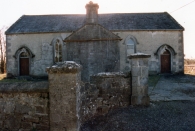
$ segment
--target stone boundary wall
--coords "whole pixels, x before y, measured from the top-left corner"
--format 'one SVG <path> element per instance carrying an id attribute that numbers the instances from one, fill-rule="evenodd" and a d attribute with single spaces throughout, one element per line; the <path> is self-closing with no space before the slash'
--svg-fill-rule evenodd
<path id="1" fill-rule="evenodd" d="M 93 117 L 106 114 L 109 111 L 115 108 L 124 107 L 130 105 L 131 89 L 131 81 L 130 76 L 128 77 L 121 73 L 111 72 L 113 73 L 100 73 L 91 77 L 91 83 L 85 83 L 82 87 L 81 85 L 80 94 L 78 96 L 80 100 L 79 113 L 79 120 L 81 124 Z"/>
<path id="2" fill-rule="evenodd" d="M 125 107 L 130 105 L 142 105 L 147 106 L 149 105 L 148 86 L 148 61 L 149 55 L 140 53 L 130 55 L 132 71 L 130 75 L 126 75 L 120 72 L 109 72 L 99 73 L 96 75 L 90 76 L 90 82 L 81 82 L 81 74 L 82 66 L 72 61 L 68 61 L 62 62 L 47 68 L 46 70 L 49 76 L 49 81 L 41 82 L 6 83 L 0 83 L 0 130 L 9 130 L 16 131 L 31 130 L 42 131 L 46 130 L 57 131 L 79 131 L 82 124 L 94 117 L 107 114 L 110 110 L 121 107 Z"/>
<path id="3" fill-rule="evenodd" d="M 0 130 L 19 131 L 29 131 L 33 130 L 40 131 L 48 131 L 49 129 L 49 106 L 48 102 L 49 98 L 48 89 L 48 83 L 47 81 L 41 82 L 34 82 L 12 83 L 0 83 Z"/>

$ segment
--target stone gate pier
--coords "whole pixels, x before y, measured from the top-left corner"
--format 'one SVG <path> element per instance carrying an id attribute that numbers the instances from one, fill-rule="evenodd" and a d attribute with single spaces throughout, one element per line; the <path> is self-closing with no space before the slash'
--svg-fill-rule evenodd
<path id="1" fill-rule="evenodd" d="M 77 113 L 78 115 L 77 104 L 78 100 L 77 99 L 77 94 L 80 84 L 81 80 L 80 73 L 81 66 L 71 61 L 64 61 L 66 62 L 58 63 L 58 64 L 48 68 L 45 70 L 48 72 L 49 78 L 49 94 L 50 100 L 49 98 L 50 106 L 50 130 L 53 131 L 75 131 L 79 130 Z"/>
<path id="2" fill-rule="evenodd" d="M 128 57 L 131 59 L 131 76 L 126 75 L 120 72 L 104 72 L 91 76 L 91 82 L 85 82 L 81 81 L 81 65 L 78 64 L 72 61 L 67 61 L 59 63 L 46 69 L 48 73 L 49 83 L 49 103 L 50 131 L 80 131 L 80 126 L 88 120 L 99 115 L 104 115 L 113 109 L 122 107 L 126 107 L 130 105 L 140 105 L 149 106 L 150 100 L 148 94 L 148 59 L 150 55 L 138 53 L 134 54 Z"/>
<path id="3" fill-rule="evenodd" d="M 148 106 L 150 102 L 150 99 L 148 95 L 148 59 L 150 56 L 151 55 L 141 53 L 137 53 L 129 56 L 129 59 L 131 59 L 131 65 L 132 83 L 132 92 L 131 101 L 131 105 L 139 105 Z"/>

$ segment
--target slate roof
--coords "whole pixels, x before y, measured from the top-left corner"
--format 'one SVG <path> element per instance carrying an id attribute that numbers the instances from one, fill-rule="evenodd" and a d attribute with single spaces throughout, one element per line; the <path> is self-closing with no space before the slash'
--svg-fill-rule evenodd
<path id="1" fill-rule="evenodd" d="M 121 38 L 110 31 L 102 27 L 101 25 L 97 24 L 85 24 L 83 27 L 73 33 L 64 40 L 66 42 L 78 42 L 95 41 L 105 41 L 118 40 L 122 40 Z"/>
<path id="2" fill-rule="evenodd" d="M 170 15 L 166 12 L 161 12 L 163 13 L 125 13 L 103 14 L 99 14 L 99 24 L 103 26 L 105 28 L 112 31 L 125 30 L 184 30 L 184 28 Z M 75 31 L 80 28 L 85 24 L 85 19 L 86 15 L 84 14 L 73 14 L 67 15 L 24 15 L 11 26 L 6 32 L 6 34 L 10 34 L 31 33 L 40 33 L 59 32 L 71 32 Z"/>

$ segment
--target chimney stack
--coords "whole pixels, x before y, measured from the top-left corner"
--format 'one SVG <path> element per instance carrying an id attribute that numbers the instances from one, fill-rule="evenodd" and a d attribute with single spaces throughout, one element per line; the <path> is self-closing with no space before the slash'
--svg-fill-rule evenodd
<path id="1" fill-rule="evenodd" d="M 90 1 L 88 5 L 87 3 L 85 7 L 86 9 L 86 23 L 93 24 L 97 24 L 98 22 L 98 11 L 99 5 L 94 3 L 91 1 Z"/>

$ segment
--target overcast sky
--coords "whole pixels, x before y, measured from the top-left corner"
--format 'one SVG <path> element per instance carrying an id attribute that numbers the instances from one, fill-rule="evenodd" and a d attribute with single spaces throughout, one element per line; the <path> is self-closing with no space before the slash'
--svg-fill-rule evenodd
<path id="1" fill-rule="evenodd" d="M 167 12 L 173 16 L 185 29 L 184 34 L 184 53 L 187 58 L 195 58 L 195 0 L 93 0 L 93 2 L 99 4 L 99 13 L 129 13 L 152 12 Z M 85 5 L 91 0 L 0 0 L 0 30 L 4 26 L 8 27 L 14 23 L 17 19 L 23 15 L 32 15 L 53 14 L 85 14 L 86 10 L 85 9 Z"/>

